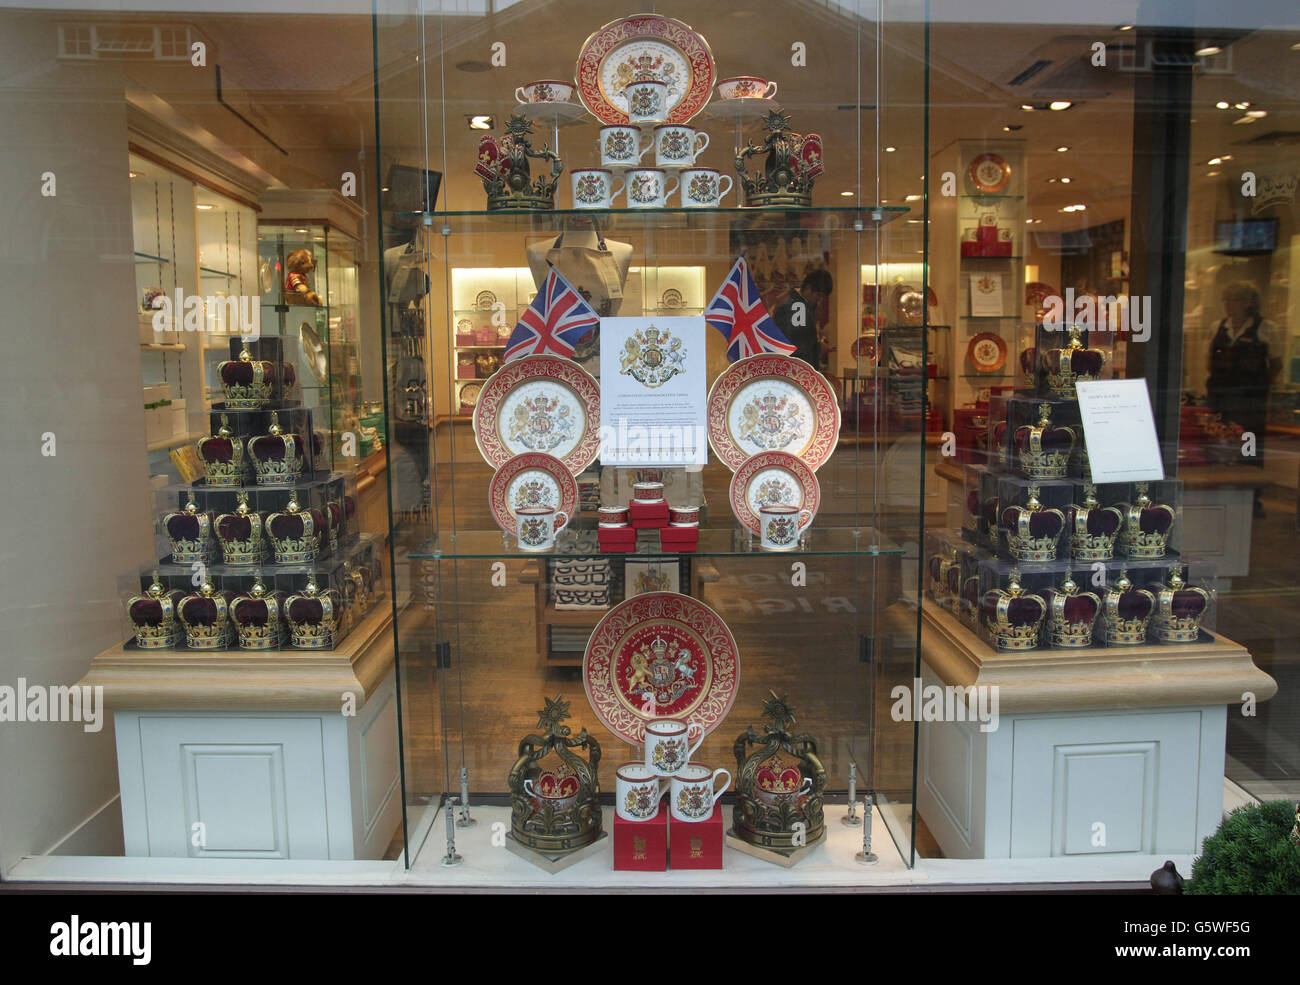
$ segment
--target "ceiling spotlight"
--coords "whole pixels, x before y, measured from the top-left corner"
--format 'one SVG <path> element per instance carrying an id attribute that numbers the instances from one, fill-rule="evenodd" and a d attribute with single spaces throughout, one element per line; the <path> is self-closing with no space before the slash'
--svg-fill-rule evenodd
<path id="1" fill-rule="evenodd" d="M 1052 177 L 1047 179 L 1048 183 L 1055 183 L 1059 180 L 1058 179 L 1054 177 Z"/>
<path id="2" fill-rule="evenodd" d="M 1039 224 L 1043 223 L 1044 220 L 1040 218 L 1034 220 L 1034 224 Z"/>
<path id="3" fill-rule="evenodd" d="M 1067 145 L 1057 146 L 1056 151 L 1062 153 L 1066 152 L 1070 149 Z"/>
<path id="4" fill-rule="evenodd" d="M 1256 122 L 1256 118 L 1248 115 L 1237 118 L 1233 121 L 1233 125 L 1237 125 L 1250 124 Z"/>
<path id="5" fill-rule="evenodd" d="M 134 171 L 129 171 L 127 176 L 131 179 L 141 177 L 141 173 Z"/>
<path id="6" fill-rule="evenodd" d="M 1021 104 L 1020 108 L 1024 111 L 1033 111 L 1035 107 L 1033 105 L 1025 103 L 1027 104 Z"/>
<path id="7" fill-rule="evenodd" d="M 1268 115 L 1266 110 L 1248 110 L 1245 115 L 1252 118 L 1263 118 Z"/>
<path id="8" fill-rule="evenodd" d="M 1222 161 L 1228 161 L 1233 159 L 1233 156 L 1229 154 L 1224 154 L 1220 156 Z"/>
<path id="9" fill-rule="evenodd" d="M 391 189 L 387 186 L 383 186 L 382 188 L 381 186 L 381 192 L 384 193 L 388 193 Z"/>
<path id="10" fill-rule="evenodd" d="M 483 114 L 471 114 L 466 117 L 469 129 L 474 130 L 491 130 L 494 126 L 494 122 L 491 115 Z"/>
<path id="11" fill-rule="evenodd" d="M 898 149 L 893 146 L 885 146 L 885 152 L 890 153 L 894 152 Z"/>
<path id="12" fill-rule="evenodd" d="M 1209 177 L 1219 176 L 1222 173 L 1218 170 L 1208 171 L 1206 176 Z"/>
<path id="13" fill-rule="evenodd" d="M 1290 46 L 1290 50 L 1296 51 L 1300 51 L 1300 42 L 1296 42 Z"/>
<path id="14" fill-rule="evenodd" d="M 212 204 L 208 203 L 200 203 L 196 205 L 196 209 L 205 211 L 212 210 L 216 207 Z"/>
<path id="15" fill-rule="evenodd" d="M 905 197 L 905 201 L 910 202 L 918 201 L 923 197 L 919 194 L 910 194 Z"/>
<path id="16" fill-rule="evenodd" d="M 1028 218 L 1025 220 L 1026 224 L 1032 224 L 1035 220 L 1031 218 Z"/>
<path id="17" fill-rule="evenodd" d="M 1224 110 L 1230 108 L 1230 104 L 1228 102 L 1220 100 L 1215 105 L 1217 109 Z"/>
<path id="18" fill-rule="evenodd" d="M 1073 102 L 1069 100 L 1055 100 L 1050 102 L 1048 108 L 1053 111 L 1059 111 L 1068 110 L 1073 104 Z"/>
<path id="19" fill-rule="evenodd" d="M 1208 159 L 1207 164 L 1212 166 L 1221 164 L 1223 159 L 1219 157 Z"/>
<path id="20" fill-rule="evenodd" d="M 1197 57 L 1209 57 L 1221 53 L 1223 49 L 1219 46 L 1215 45 L 1209 45 L 1196 50 L 1195 53 Z"/>
<path id="21" fill-rule="evenodd" d="M 844 197 L 851 197 L 855 195 L 855 191 L 843 191 L 839 194 Z"/>
<path id="22" fill-rule="evenodd" d="M 1133 29 L 1133 25 L 1129 24 L 1124 25 L 1117 26 L 1119 31 L 1128 31 Z"/>
<path id="23" fill-rule="evenodd" d="M 305 228 L 296 228 L 294 232 L 301 234 L 305 234 L 309 231 Z"/>
<path id="24" fill-rule="evenodd" d="M 1241 110 L 1245 110 L 1249 108 L 1251 104 L 1249 101 L 1242 101 L 1234 104 L 1235 108 Z"/>

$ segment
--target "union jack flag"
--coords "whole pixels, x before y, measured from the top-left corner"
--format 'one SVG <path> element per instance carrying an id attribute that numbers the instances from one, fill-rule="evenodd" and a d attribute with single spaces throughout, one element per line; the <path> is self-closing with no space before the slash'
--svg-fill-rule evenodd
<path id="1" fill-rule="evenodd" d="M 599 323 L 599 316 L 553 266 L 540 290 L 519 321 L 508 340 L 503 361 L 507 362 L 524 356 L 550 354 L 568 358 L 574 355 L 576 343 Z"/>
<path id="2" fill-rule="evenodd" d="M 707 322 L 722 333 L 728 340 L 727 356 L 730 362 L 764 352 L 792 353 L 797 349 L 788 340 L 766 310 L 744 256 L 738 259 L 721 287 L 710 303 L 704 314 Z"/>

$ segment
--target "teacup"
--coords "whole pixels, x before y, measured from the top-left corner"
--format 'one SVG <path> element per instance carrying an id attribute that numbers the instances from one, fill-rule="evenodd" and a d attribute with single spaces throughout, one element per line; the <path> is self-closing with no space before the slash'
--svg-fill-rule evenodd
<path id="1" fill-rule="evenodd" d="M 787 789 L 778 788 L 774 789 L 763 785 L 761 779 L 754 787 L 756 798 L 768 806 L 777 807 L 783 803 L 794 803 L 811 792 L 813 785 L 813 779 L 804 776 L 797 786 Z"/>
<path id="2" fill-rule="evenodd" d="M 688 764 L 690 756 L 698 749 L 705 736 L 705 729 L 698 723 L 689 723 L 680 719 L 653 719 L 645 725 L 645 764 L 659 776 L 674 776 Z M 699 733 L 693 746 L 689 743 L 692 731 Z"/>
<path id="3" fill-rule="evenodd" d="M 681 203 L 683 208 L 716 208 L 733 187 L 733 179 L 715 169 L 709 168 L 692 168 L 681 171 Z"/>
<path id="4" fill-rule="evenodd" d="M 699 764 L 690 764 L 670 779 L 670 815 L 674 820 L 690 823 L 708 820 L 712 815 L 715 804 L 730 785 L 732 777 L 729 771 L 723 768 L 715 770 Z M 719 787 L 715 786 L 719 776 L 725 776 L 725 782 Z"/>
<path id="5" fill-rule="evenodd" d="M 660 779 L 644 762 L 631 762 L 621 765 L 616 772 L 615 806 L 617 815 L 624 820 L 636 822 L 650 820 L 657 816 L 661 798 L 669 787 L 669 781 Z"/>
<path id="6" fill-rule="evenodd" d="M 687 507 L 670 507 L 669 514 L 670 525 L 678 527 L 696 527 L 699 523 L 699 506 L 689 506 Z"/>
<path id="7" fill-rule="evenodd" d="M 574 86 L 570 83 L 554 80 L 538 80 L 516 88 L 515 97 L 519 103 L 571 102 L 574 94 Z"/>
<path id="8" fill-rule="evenodd" d="M 628 167 L 638 164 L 655 143 L 651 140 L 642 145 L 642 132 L 638 127 L 617 125 L 601 127 L 599 133 L 599 144 L 600 162 L 603 167 Z"/>
<path id="9" fill-rule="evenodd" d="M 576 169 L 571 174 L 574 209 L 611 209 L 613 198 L 624 190 L 620 179 L 616 179 L 611 171 L 603 168 Z"/>
<path id="10" fill-rule="evenodd" d="M 625 527 L 629 522 L 629 509 L 625 506 L 600 506 L 598 510 L 598 521 L 600 527 Z"/>
<path id="11" fill-rule="evenodd" d="M 567 512 L 548 506 L 530 506 L 515 509 L 517 537 L 520 549 L 527 551 L 544 551 L 552 549 L 555 545 L 556 536 L 568 523 L 570 518 Z"/>
<path id="12" fill-rule="evenodd" d="M 540 775 L 535 779 L 529 778 L 524 780 L 523 787 L 525 794 L 531 798 L 538 801 L 540 805 L 550 806 L 557 812 L 570 810 L 576 803 L 579 790 L 579 779 L 573 774 L 556 775 L 548 772 Z"/>
<path id="13" fill-rule="evenodd" d="M 628 171 L 625 191 L 628 208 L 665 208 L 668 199 L 677 188 L 679 183 L 676 177 L 669 179 L 664 168 L 642 168 Z"/>
<path id="14" fill-rule="evenodd" d="M 754 76 L 738 76 L 725 79 L 718 83 L 717 88 L 718 95 L 722 99 L 751 98 L 773 98 L 777 91 L 777 83 Z"/>
<path id="15" fill-rule="evenodd" d="M 634 498 L 636 502 L 645 503 L 657 503 L 664 499 L 664 483 L 660 481 L 641 481 L 633 484 Z"/>
<path id="16" fill-rule="evenodd" d="M 765 550 L 776 551 L 789 551 L 797 548 L 801 531 L 811 522 L 812 515 L 811 511 L 794 506 L 779 504 L 765 504 L 759 507 L 760 521 L 761 547 Z"/>
<path id="17" fill-rule="evenodd" d="M 668 110 L 668 86 L 665 81 L 650 79 L 630 83 L 623 89 L 623 96 L 626 101 L 630 124 L 651 124 L 662 123 L 666 121 Z"/>
<path id="18" fill-rule="evenodd" d="M 656 167 L 681 167 L 693 164 L 700 153 L 706 149 L 710 140 L 709 135 L 692 127 L 680 124 L 661 124 L 653 128 Z M 703 142 L 698 144 L 699 138 L 703 138 Z"/>

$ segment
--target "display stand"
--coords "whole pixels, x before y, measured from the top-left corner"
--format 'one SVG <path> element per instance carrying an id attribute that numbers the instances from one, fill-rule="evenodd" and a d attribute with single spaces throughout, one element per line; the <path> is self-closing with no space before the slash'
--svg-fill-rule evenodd
<path id="1" fill-rule="evenodd" d="M 787 868 L 793 867 L 809 855 L 827 839 L 825 828 L 820 836 L 808 845 L 786 851 L 765 848 L 751 843 L 740 838 L 734 833 L 734 829 L 729 829 L 725 836 L 725 844 L 729 847 L 750 856 Z"/>

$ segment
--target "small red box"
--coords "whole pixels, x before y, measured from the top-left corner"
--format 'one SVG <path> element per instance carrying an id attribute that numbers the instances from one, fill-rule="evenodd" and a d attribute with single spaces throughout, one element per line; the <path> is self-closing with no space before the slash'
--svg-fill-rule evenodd
<path id="1" fill-rule="evenodd" d="M 667 552 L 693 552 L 698 549 L 699 533 L 699 527 L 675 527 L 670 525 L 661 528 L 660 533 L 661 547 Z"/>
<path id="2" fill-rule="evenodd" d="M 457 346 L 462 346 L 471 347 L 475 345 L 476 335 L 472 332 L 457 332 L 455 337 Z"/>
<path id="3" fill-rule="evenodd" d="M 494 327 L 490 326 L 481 326 L 476 331 L 476 337 L 477 345 L 482 346 L 494 346 L 497 342 L 497 335 Z"/>
<path id="4" fill-rule="evenodd" d="M 976 230 L 976 237 L 978 242 L 982 244 L 993 245 L 998 242 L 999 233 L 997 225 L 979 225 Z"/>
<path id="5" fill-rule="evenodd" d="M 720 804 L 715 803 L 712 815 L 706 820 L 688 823 L 673 819 L 670 823 L 670 839 L 669 858 L 671 869 L 721 869 L 723 865 L 723 845 L 724 839 L 723 812 Z"/>
<path id="6" fill-rule="evenodd" d="M 636 530 L 630 526 L 615 528 L 598 527 L 598 543 L 600 551 L 604 553 L 630 552 L 635 549 L 636 541 Z"/>
<path id="7" fill-rule="evenodd" d="M 640 503 L 634 500 L 629 505 L 629 513 L 633 529 L 646 529 L 661 528 L 667 526 L 669 521 L 669 508 L 666 500 L 661 500 L 655 503 Z"/>
<path id="8" fill-rule="evenodd" d="M 636 871 L 666 871 L 668 858 L 668 810 L 662 807 L 654 819 L 637 822 L 628 821 L 615 814 L 613 825 L 613 837 L 614 869 Z"/>
<path id="9" fill-rule="evenodd" d="M 987 244 L 987 255 L 993 257 L 1012 257 L 1013 244 L 1009 241 L 1002 241 L 1000 242 Z"/>

